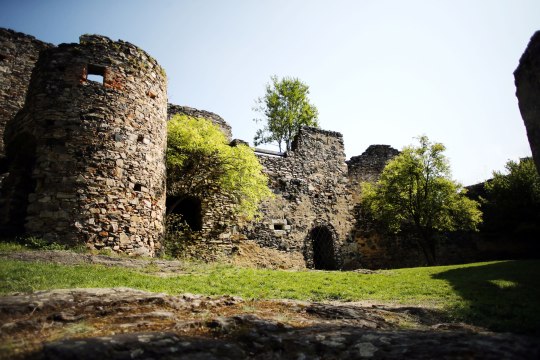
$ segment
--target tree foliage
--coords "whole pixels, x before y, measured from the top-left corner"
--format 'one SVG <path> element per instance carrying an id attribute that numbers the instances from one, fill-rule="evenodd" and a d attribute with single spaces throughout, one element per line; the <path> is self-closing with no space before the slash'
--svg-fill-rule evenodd
<path id="1" fill-rule="evenodd" d="M 512 161 L 508 161 L 505 167 L 507 173 L 493 171 L 493 179 L 485 183 L 486 196 L 485 213 L 486 226 L 488 230 L 502 231 L 507 232 L 520 232 L 527 231 L 537 235 L 540 222 L 540 176 L 539 176 L 532 158 L 528 157 L 520 160 L 519 162 Z"/>
<path id="2" fill-rule="evenodd" d="M 293 139 L 302 126 L 309 126 L 318 127 L 318 112 L 315 106 L 308 101 L 309 87 L 297 78 L 284 77 L 280 81 L 277 76 L 271 76 L 272 83 L 266 85 L 266 94 L 261 98 L 257 99 L 258 106 L 254 109 L 264 115 L 264 119 L 254 119 L 257 122 L 264 120 L 266 123 L 263 129 L 257 130 L 254 140 L 255 145 L 270 143 L 277 143 L 279 151 L 286 150 L 290 150 Z"/>
<path id="3" fill-rule="evenodd" d="M 251 218 L 256 214 L 259 203 L 272 195 L 267 185 L 268 179 L 262 172 L 262 167 L 258 161 L 252 149 L 245 145 L 230 146 L 224 134 L 211 121 L 201 118 L 195 118 L 183 115 L 177 115 L 168 122 L 167 156 L 166 160 L 167 170 L 168 194 L 179 197 L 191 195 L 203 197 L 215 194 L 222 194 L 234 200 L 237 212 L 247 218 Z"/>
<path id="4" fill-rule="evenodd" d="M 428 264 L 433 264 L 435 260 L 436 239 L 435 233 L 439 231 L 472 230 L 477 230 L 477 226 L 481 221 L 481 214 L 478 203 L 464 196 L 464 190 L 460 184 L 451 179 L 448 161 L 443 154 L 445 148 L 443 144 L 430 142 L 426 136 L 421 136 L 417 147 L 411 146 L 405 147 L 402 152 L 389 162 L 384 169 L 377 183 L 364 183 L 362 187 L 362 204 L 372 217 L 392 232 L 396 233 L 406 229 L 411 229 L 415 234 L 419 245 L 423 251 Z"/>

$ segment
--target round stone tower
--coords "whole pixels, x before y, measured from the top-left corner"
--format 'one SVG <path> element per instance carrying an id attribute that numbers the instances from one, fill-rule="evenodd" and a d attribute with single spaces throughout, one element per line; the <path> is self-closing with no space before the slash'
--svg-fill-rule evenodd
<path id="1" fill-rule="evenodd" d="M 79 44 L 62 44 L 41 54 L 32 75 L 25 106 L 6 128 L 6 149 L 10 171 L 6 181 L 8 201 L 7 220 L 13 228 L 22 227 L 25 233 L 61 243 L 84 243 L 93 248 L 110 248 L 116 251 L 153 256 L 164 230 L 163 219 L 165 204 L 165 162 L 167 106 L 166 75 L 157 62 L 142 50 L 127 42 L 116 42 L 102 36 L 82 35 Z"/>

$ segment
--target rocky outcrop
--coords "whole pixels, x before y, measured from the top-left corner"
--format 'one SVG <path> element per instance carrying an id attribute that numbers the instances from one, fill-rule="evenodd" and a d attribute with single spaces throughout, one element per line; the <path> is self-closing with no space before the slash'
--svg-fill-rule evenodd
<path id="1" fill-rule="evenodd" d="M 540 345 L 536 339 L 517 335 L 491 333 L 479 328 L 463 324 L 438 323 L 436 312 L 420 308 L 375 306 L 365 307 L 353 304 L 327 304 L 292 301 L 248 301 L 232 296 L 211 297 L 188 294 L 172 296 L 125 288 L 85 289 L 54 290 L 0 297 L 0 357 L 26 359 L 283 359 L 445 359 L 468 358 L 497 359 L 537 359 L 540 355 Z"/>
<path id="2" fill-rule="evenodd" d="M 519 62 L 519 66 L 514 73 L 516 89 L 516 93 L 519 103 L 519 108 L 527 130 L 527 134 L 536 167 L 540 174 L 540 31 L 537 31 L 532 37 L 528 45 Z"/>

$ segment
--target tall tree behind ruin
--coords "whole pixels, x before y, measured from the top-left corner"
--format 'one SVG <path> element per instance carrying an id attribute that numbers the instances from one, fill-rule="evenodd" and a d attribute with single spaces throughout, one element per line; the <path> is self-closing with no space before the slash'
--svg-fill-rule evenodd
<path id="1" fill-rule="evenodd" d="M 426 136 L 420 136 L 418 146 L 406 146 L 401 153 L 388 162 L 377 182 L 373 184 L 368 182 L 363 184 L 361 200 L 365 209 L 369 214 L 389 231 L 396 233 L 411 229 L 417 243 L 424 253 L 428 265 L 436 264 L 437 232 L 461 230 L 476 230 L 482 216 L 477 202 L 464 196 L 463 186 L 451 179 L 448 161 L 444 155 L 445 147 L 440 143 L 431 143 Z"/>
<path id="2" fill-rule="evenodd" d="M 280 152 L 283 150 L 291 150 L 292 141 L 302 126 L 307 126 L 318 127 L 318 112 L 315 106 L 310 103 L 308 97 L 309 91 L 309 87 L 297 78 L 287 77 L 279 80 L 277 76 L 271 76 L 272 83 L 266 85 L 266 94 L 262 97 L 257 99 L 257 105 L 254 110 L 260 112 L 264 115 L 265 119 L 255 119 L 255 122 L 266 121 L 264 128 L 257 130 L 254 140 L 255 145 L 277 142 Z"/>

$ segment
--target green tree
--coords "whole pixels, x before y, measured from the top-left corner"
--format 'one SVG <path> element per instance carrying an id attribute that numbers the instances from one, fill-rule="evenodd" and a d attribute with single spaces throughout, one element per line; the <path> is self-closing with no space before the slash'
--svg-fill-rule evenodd
<path id="1" fill-rule="evenodd" d="M 402 152 L 388 163 L 376 183 L 364 183 L 362 187 L 362 205 L 372 217 L 390 231 L 396 233 L 405 230 L 411 230 L 417 242 L 424 254 L 428 264 L 434 264 L 436 260 L 436 233 L 442 231 L 469 230 L 477 230 L 477 226 L 481 221 L 481 213 L 477 202 L 469 199 L 464 195 L 465 191 L 460 184 L 451 179 L 448 161 L 443 154 L 445 148 L 443 144 L 430 142 L 426 136 L 421 136 L 417 147 L 411 146 L 405 147 Z"/>
<path id="2" fill-rule="evenodd" d="M 485 226 L 487 230 L 498 231 L 502 231 L 508 233 L 515 233 L 537 235 L 540 222 L 540 176 L 539 176 L 532 158 L 522 158 L 519 162 L 512 161 L 508 161 L 505 167 L 506 173 L 494 171 L 492 179 L 485 183 L 486 196 L 485 203 Z"/>
<path id="3" fill-rule="evenodd" d="M 255 145 L 270 143 L 277 143 L 280 152 L 284 149 L 288 151 L 291 147 L 292 141 L 302 126 L 309 126 L 318 127 L 318 112 L 315 106 L 309 103 L 308 97 L 309 91 L 309 87 L 297 78 L 284 77 L 281 81 L 275 76 L 271 76 L 272 83 L 266 85 L 266 94 L 261 98 L 257 99 L 257 105 L 254 110 L 264 114 L 264 119 L 255 119 L 256 122 L 265 121 L 266 123 L 263 129 L 257 130 L 254 140 Z"/>
<path id="4" fill-rule="evenodd" d="M 167 156 L 166 157 L 168 194 L 178 197 L 178 203 L 184 197 L 193 195 L 203 197 L 215 194 L 222 194 L 232 199 L 237 213 L 249 219 L 255 215 L 262 200 L 271 196 L 271 192 L 267 186 L 268 180 L 262 171 L 262 167 L 258 161 L 252 149 L 245 145 L 230 146 L 224 134 L 211 121 L 201 118 L 195 118 L 183 115 L 177 115 L 168 122 Z"/>

